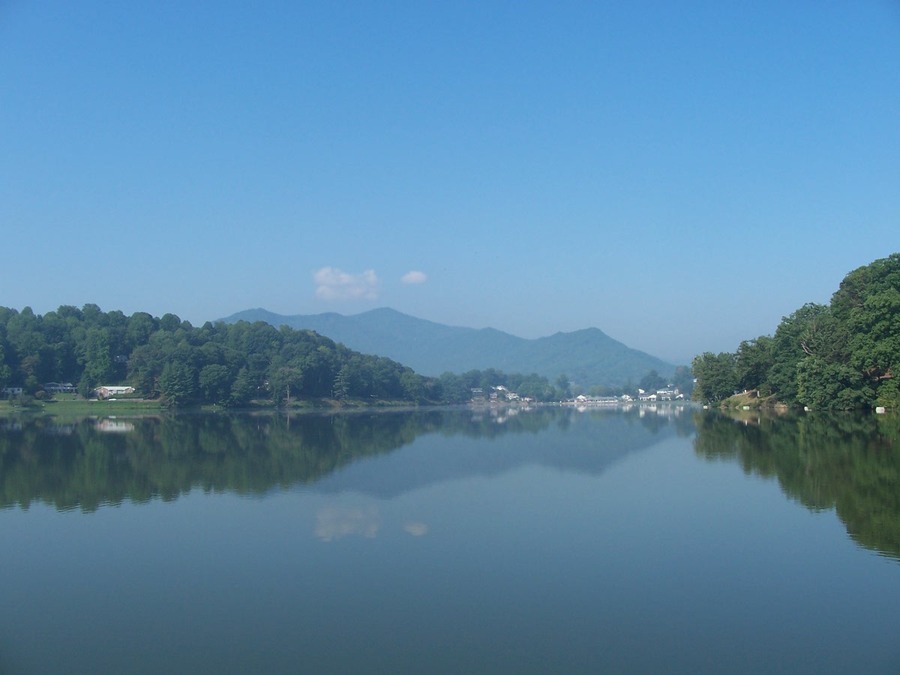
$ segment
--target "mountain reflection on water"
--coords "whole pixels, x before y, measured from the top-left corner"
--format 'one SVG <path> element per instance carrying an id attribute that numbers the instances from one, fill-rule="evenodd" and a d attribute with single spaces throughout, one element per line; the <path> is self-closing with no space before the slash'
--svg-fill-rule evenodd
<path id="1" fill-rule="evenodd" d="M 344 414 L 287 416 L 274 414 L 260 415 L 189 414 L 154 417 L 83 419 L 63 424 L 51 418 L 0 421 L 0 507 L 27 507 L 33 502 L 44 502 L 60 510 L 77 509 L 87 512 L 126 501 L 141 503 L 158 497 L 170 501 L 194 489 L 252 495 L 316 484 L 326 477 L 333 477 L 322 490 L 356 489 L 387 498 L 422 485 L 466 475 L 493 475 L 530 462 L 596 474 L 620 456 L 654 444 L 677 427 L 673 420 L 681 418 L 681 433 L 689 434 L 689 415 L 660 414 L 650 411 L 579 413 L 570 409 L 540 408 L 520 413 L 437 409 L 402 412 L 357 412 Z M 356 485 L 341 485 L 340 470 L 360 460 L 389 454 L 427 435 L 484 440 L 499 449 L 502 439 L 511 440 L 511 451 L 486 452 L 461 442 L 456 453 L 428 455 L 411 471 L 401 462 L 388 473 L 374 469 L 363 478 L 351 476 Z M 603 419 L 602 433 L 585 421 Z M 557 429 L 552 444 L 541 434 Z"/>
<path id="2" fill-rule="evenodd" d="M 812 510 L 835 509 L 851 537 L 860 545 L 900 559 L 900 421 L 896 416 L 818 415 L 731 418 L 718 413 L 671 407 L 576 411 L 569 408 L 543 407 L 526 412 L 433 409 L 401 412 L 361 412 L 321 415 L 184 414 L 156 417 L 85 418 L 63 424 L 51 417 L 0 419 L 0 508 L 21 507 L 40 502 L 62 510 L 78 509 L 89 513 L 105 505 L 175 499 L 194 490 L 261 496 L 273 490 L 353 491 L 386 500 L 421 487 L 473 476 L 494 476 L 531 464 L 596 476 L 627 455 L 655 445 L 669 436 L 694 436 L 694 449 L 702 459 L 736 461 L 748 474 L 777 479 L 785 495 Z M 457 438 L 460 442 L 432 442 Z"/>
<path id="3" fill-rule="evenodd" d="M 900 420 L 899 416 L 839 414 L 831 415 L 809 414 L 779 417 L 750 415 L 738 419 L 712 412 L 695 414 L 697 433 L 694 443 L 697 454 L 709 460 L 737 461 L 746 473 L 776 479 L 786 495 L 813 511 L 834 509 L 855 542 L 887 556 L 900 559 Z"/>

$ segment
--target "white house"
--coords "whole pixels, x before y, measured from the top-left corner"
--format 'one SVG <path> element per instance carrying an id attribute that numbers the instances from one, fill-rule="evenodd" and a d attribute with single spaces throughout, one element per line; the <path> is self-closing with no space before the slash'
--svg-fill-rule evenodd
<path id="1" fill-rule="evenodd" d="M 44 391 L 51 393 L 76 393 L 76 387 L 71 383 L 66 383 L 48 382 L 43 385 Z"/>
<path id="2" fill-rule="evenodd" d="M 94 389 L 93 393 L 97 398 L 104 399 L 109 398 L 113 396 L 131 394 L 135 391 L 133 387 L 128 386 L 105 385 Z"/>

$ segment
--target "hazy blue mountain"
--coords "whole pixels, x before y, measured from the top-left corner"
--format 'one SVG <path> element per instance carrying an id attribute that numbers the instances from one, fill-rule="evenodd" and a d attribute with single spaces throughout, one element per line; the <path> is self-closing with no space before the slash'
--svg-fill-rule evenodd
<path id="1" fill-rule="evenodd" d="M 410 316 L 388 308 L 381 308 L 350 316 L 334 313 L 286 316 L 260 309 L 244 310 L 222 320 L 229 323 L 240 321 L 262 321 L 278 326 L 313 330 L 357 351 L 389 357 L 425 375 L 437 376 L 444 372 L 462 373 L 469 370 L 493 368 L 507 372 L 536 373 L 553 380 L 563 373 L 573 382 L 586 386 L 600 384 L 617 385 L 630 381 L 635 383 L 653 369 L 664 377 L 674 373 L 674 366 L 646 353 L 633 349 L 611 338 L 596 327 L 534 339 L 525 339 L 491 328 L 478 329 L 448 326 Z"/>

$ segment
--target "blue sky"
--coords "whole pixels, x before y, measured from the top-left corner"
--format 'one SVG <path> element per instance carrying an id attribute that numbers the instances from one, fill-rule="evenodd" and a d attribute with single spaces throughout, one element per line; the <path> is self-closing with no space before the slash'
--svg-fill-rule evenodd
<path id="1" fill-rule="evenodd" d="M 440 323 L 501 329 L 527 338 L 594 326 L 631 346 L 682 364 L 701 351 L 733 351 L 741 340 L 772 333 L 782 317 L 808 302 L 827 302 L 846 272 L 900 249 L 900 2 L 488 2 L 72 2 L 0 0 L 0 219 L 3 253 L 0 269 L 0 305 L 44 313 L 62 304 L 96 303 L 106 310 L 172 312 L 198 325 L 255 306 L 286 314 L 332 312 L 351 314 L 383 305 Z"/>

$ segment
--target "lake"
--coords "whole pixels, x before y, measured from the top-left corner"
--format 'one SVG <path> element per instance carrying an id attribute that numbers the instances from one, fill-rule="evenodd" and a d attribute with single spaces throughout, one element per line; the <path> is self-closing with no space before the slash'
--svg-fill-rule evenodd
<path id="1" fill-rule="evenodd" d="M 616 410 L 433 410 L 300 416 L 207 414 L 73 420 L 0 418 L 0 673 L 571 673 L 900 673 L 900 422 L 896 416 L 747 416 L 738 420 L 695 409 L 663 406 Z"/>

